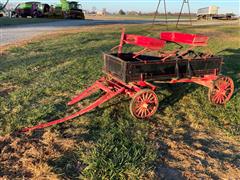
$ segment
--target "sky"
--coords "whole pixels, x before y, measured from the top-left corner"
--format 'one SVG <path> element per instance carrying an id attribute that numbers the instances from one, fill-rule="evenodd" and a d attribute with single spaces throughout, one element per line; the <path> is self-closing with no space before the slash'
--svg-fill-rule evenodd
<path id="1" fill-rule="evenodd" d="M 132 11 L 151 12 L 155 11 L 156 8 L 158 3 L 158 0 L 79 0 L 83 7 L 83 9 L 87 10 L 91 10 L 93 8 L 91 7 L 96 7 L 97 10 L 101 10 L 105 8 L 110 12 L 118 12 L 121 8 L 125 11 Z M 191 12 L 196 13 L 198 8 L 206 7 L 211 5 L 215 5 L 219 7 L 220 7 L 219 12 L 220 13 L 228 13 L 232 12 L 238 15 L 240 15 L 240 4 L 239 0 L 189 0 L 190 4 Z M 179 12 L 181 7 L 182 1 L 184 0 L 166 0 L 167 7 L 167 11 L 174 12 Z M 60 2 L 59 0 L 34 0 L 50 4 L 56 4 Z M 163 6 L 163 0 L 162 1 L 159 9 L 160 13 L 164 11 Z M 14 3 L 19 2 L 23 2 L 25 1 L 15 0 L 10 0 L 10 2 Z M 187 11 L 187 5 L 185 5 L 185 9 L 183 10 Z M 33 0 L 28 0 L 31 1 L 35 1 Z"/>

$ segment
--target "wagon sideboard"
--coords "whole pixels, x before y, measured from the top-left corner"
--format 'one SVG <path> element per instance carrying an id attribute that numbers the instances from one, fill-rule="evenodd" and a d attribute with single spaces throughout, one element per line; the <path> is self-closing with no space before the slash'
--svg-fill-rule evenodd
<path id="1" fill-rule="evenodd" d="M 154 56 L 142 55 L 137 57 L 143 61 L 132 58 L 134 54 L 128 53 L 122 53 L 119 58 L 117 54 L 108 54 L 104 53 L 104 64 L 103 71 L 108 74 L 110 74 L 126 83 L 140 80 L 142 76 L 146 81 L 165 81 L 170 80 L 174 78 L 199 77 L 205 75 L 214 74 L 218 75 L 220 73 L 223 60 L 223 58 L 216 56 L 205 58 L 197 58 L 190 61 L 185 59 L 174 59 L 163 61 L 158 57 Z"/>

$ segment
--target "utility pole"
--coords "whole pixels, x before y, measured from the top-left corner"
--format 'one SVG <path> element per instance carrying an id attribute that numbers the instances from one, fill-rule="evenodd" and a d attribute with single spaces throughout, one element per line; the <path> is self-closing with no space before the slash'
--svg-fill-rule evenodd
<path id="1" fill-rule="evenodd" d="M 163 0 L 164 2 L 164 7 L 165 19 L 165 23 L 167 27 L 168 30 L 168 20 L 167 13 L 166 0 Z M 154 25 L 157 15 L 158 14 L 160 5 L 162 0 L 160 0 L 159 0 L 156 10 L 156 12 L 155 12 L 153 20 L 152 25 Z"/>
<path id="2" fill-rule="evenodd" d="M 1 0 L 0 2 L 1 7 L 0 5 L 0 11 L 4 9 L 8 3 L 10 1 L 8 0 L 4 1 L 2 2 Z"/>
<path id="3" fill-rule="evenodd" d="M 183 0 L 180 12 L 178 18 L 177 22 L 176 27 L 178 27 L 179 21 L 182 14 L 183 8 L 185 3 L 186 4 L 188 5 L 188 10 L 190 23 L 191 27 L 192 25 L 192 19 L 190 9 L 189 0 Z"/>

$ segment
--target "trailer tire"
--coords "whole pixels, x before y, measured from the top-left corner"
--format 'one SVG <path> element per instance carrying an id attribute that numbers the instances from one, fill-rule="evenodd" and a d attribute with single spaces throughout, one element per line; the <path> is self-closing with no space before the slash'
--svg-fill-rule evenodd
<path id="1" fill-rule="evenodd" d="M 147 119 L 154 115 L 156 112 L 158 108 L 159 103 L 158 98 L 154 91 L 153 91 L 149 89 L 142 89 L 134 95 L 130 103 L 130 112 L 133 117 L 140 119 Z"/>

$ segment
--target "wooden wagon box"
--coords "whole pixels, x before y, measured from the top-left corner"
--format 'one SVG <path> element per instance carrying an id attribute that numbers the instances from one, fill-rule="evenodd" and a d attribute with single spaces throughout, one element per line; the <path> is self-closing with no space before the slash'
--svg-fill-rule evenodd
<path id="1" fill-rule="evenodd" d="M 138 81 L 141 79 L 141 75 L 146 81 L 165 81 L 170 80 L 174 78 L 199 77 L 210 74 L 214 74 L 214 73 L 218 74 L 220 73 L 223 60 L 221 57 L 216 56 L 205 58 L 197 58 L 190 61 L 185 59 L 174 59 L 163 61 L 159 57 L 146 55 L 141 55 L 137 58 L 142 60 L 141 61 L 133 58 L 133 54 L 129 53 L 122 53 L 119 58 L 117 54 L 108 54 L 104 53 L 104 64 L 103 71 L 108 74 L 110 74 L 126 83 L 131 82 Z"/>

